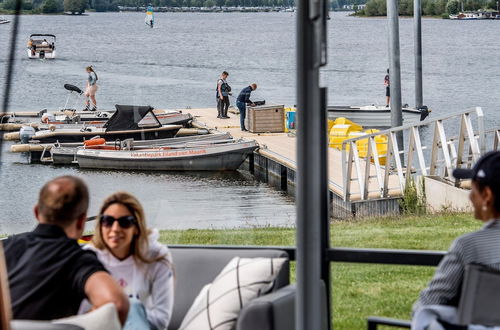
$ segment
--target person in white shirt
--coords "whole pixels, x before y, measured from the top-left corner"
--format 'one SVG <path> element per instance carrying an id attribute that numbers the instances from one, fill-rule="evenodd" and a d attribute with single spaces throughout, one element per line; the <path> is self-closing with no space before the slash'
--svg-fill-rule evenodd
<path id="1" fill-rule="evenodd" d="M 123 329 L 167 329 L 172 313 L 174 297 L 174 273 L 171 255 L 165 245 L 160 244 L 157 240 L 159 235 L 157 230 L 151 230 L 146 227 L 144 212 L 142 206 L 136 198 L 127 192 L 117 192 L 108 197 L 102 205 L 92 241 L 86 248 L 95 251 L 99 259 L 130 298 L 130 309 L 127 321 Z M 87 303 L 83 303 L 79 312 L 86 312 L 90 307 Z"/>

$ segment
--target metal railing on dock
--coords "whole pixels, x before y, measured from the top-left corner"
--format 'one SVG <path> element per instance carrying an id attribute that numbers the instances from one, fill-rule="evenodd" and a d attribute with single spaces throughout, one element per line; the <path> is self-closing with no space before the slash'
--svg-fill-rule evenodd
<path id="1" fill-rule="evenodd" d="M 436 176 L 458 187 L 461 183 L 452 177 L 452 169 L 459 167 L 471 167 L 486 150 L 498 150 L 500 143 L 500 129 L 485 131 L 484 126 L 484 115 L 480 106 L 474 109 L 433 120 L 422 122 L 416 125 L 410 125 L 393 128 L 343 141 L 342 146 L 343 195 L 344 201 L 377 199 L 403 195 L 405 188 L 415 176 Z M 387 143 L 386 153 L 382 154 L 377 147 L 380 143 L 381 135 Z M 405 146 L 398 145 L 397 136 L 403 134 Z"/>

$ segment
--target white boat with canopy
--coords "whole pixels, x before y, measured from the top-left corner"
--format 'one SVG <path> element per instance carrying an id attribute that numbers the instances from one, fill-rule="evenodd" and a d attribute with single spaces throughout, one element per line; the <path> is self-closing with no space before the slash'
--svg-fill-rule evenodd
<path id="1" fill-rule="evenodd" d="M 28 41 L 27 48 L 27 52 L 28 58 L 33 59 L 54 59 L 56 56 L 56 49 L 55 44 L 56 40 L 56 36 L 52 34 L 31 34 Z"/>

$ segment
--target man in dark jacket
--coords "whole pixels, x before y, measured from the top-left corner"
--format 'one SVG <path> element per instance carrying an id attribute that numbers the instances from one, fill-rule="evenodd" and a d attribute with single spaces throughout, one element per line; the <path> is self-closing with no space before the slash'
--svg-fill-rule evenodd
<path id="1" fill-rule="evenodd" d="M 245 127 L 246 109 L 247 103 L 251 106 L 255 106 L 255 105 L 250 99 L 251 92 L 257 89 L 257 85 L 254 83 L 249 86 L 245 87 L 240 93 L 238 96 L 236 104 L 239 110 L 240 114 L 240 126 L 242 131 L 248 131 Z"/>
<path id="2" fill-rule="evenodd" d="M 50 320 L 77 314 L 81 302 L 85 297 L 96 308 L 108 303 L 115 303 L 122 325 L 126 320 L 129 307 L 128 299 L 120 287 L 99 261 L 93 251 L 81 249 L 77 241 L 84 229 L 89 201 L 89 195 L 85 183 L 79 178 L 72 176 L 62 176 L 54 179 L 43 186 L 34 212 L 39 224 L 32 232 L 15 235 L 3 241 L 11 297 L 13 317 L 17 319 L 42 320 Z"/>

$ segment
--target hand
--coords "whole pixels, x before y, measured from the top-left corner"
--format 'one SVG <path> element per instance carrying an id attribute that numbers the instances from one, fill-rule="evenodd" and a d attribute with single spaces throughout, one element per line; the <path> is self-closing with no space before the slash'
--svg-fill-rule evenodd
<path id="1" fill-rule="evenodd" d="M 220 99 L 223 100 L 223 96 L 220 96 Z"/>

